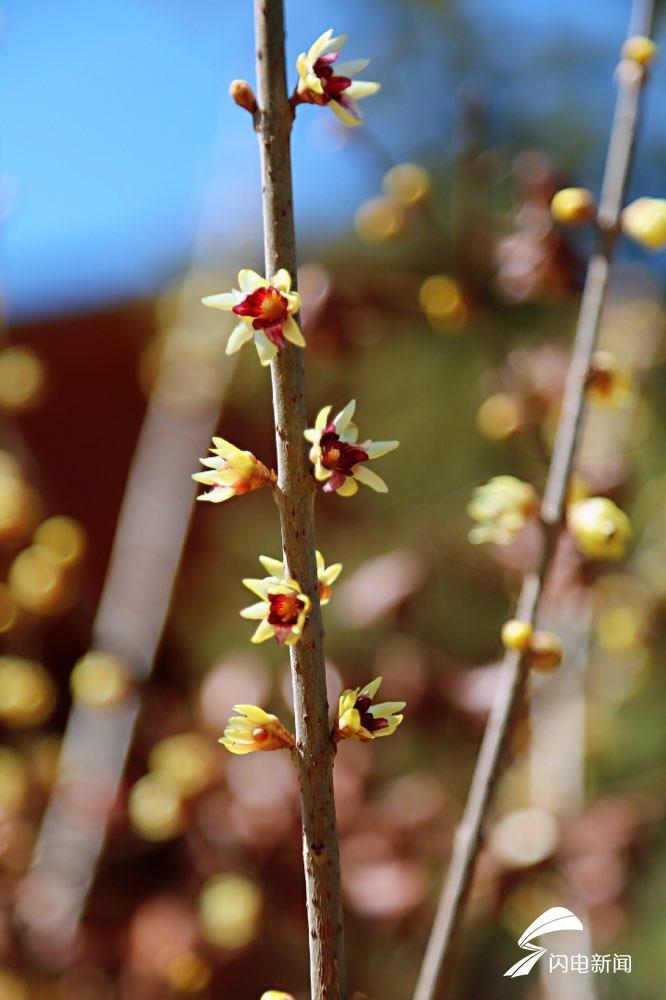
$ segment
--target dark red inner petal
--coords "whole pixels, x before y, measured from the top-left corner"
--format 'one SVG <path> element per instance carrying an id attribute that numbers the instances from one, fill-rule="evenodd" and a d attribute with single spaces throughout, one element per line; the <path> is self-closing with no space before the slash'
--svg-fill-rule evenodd
<path id="1" fill-rule="evenodd" d="M 338 100 L 340 94 L 351 86 L 352 82 L 350 78 L 335 75 L 330 63 L 337 61 L 339 53 L 332 53 L 328 56 L 324 56 L 317 60 L 314 66 L 314 71 L 319 79 L 323 89 L 323 95 L 325 102 L 333 100 Z"/>
<path id="2" fill-rule="evenodd" d="M 283 333 L 283 329 L 281 325 L 277 325 L 271 326 L 264 327 L 264 332 L 267 337 L 278 349 L 282 349 L 285 345 L 285 338 Z M 256 327 L 257 322 L 256 319 L 252 325 Z"/>
<path id="3" fill-rule="evenodd" d="M 350 474 L 353 467 L 361 462 L 368 460 L 368 453 L 359 446 L 342 441 L 334 429 L 334 424 L 330 423 L 324 430 L 320 439 L 321 462 L 325 469 L 341 473 L 346 476 Z"/>
<path id="4" fill-rule="evenodd" d="M 240 316 L 254 317 L 252 325 L 255 329 L 273 329 L 282 325 L 288 318 L 288 300 L 274 286 L 265 286 L 257 289 L 245 297 L 242 302 L 233 307 L 233 312 Z"/>
<path id="5" fill-rule="evenodd" d="M 269 594 L 268 598 L 270 605 L 270 609 L 268 617 L 268 622 L 274 626 L 289 628 L 297 623 L 299 614 L 304 606 L 304 601 L 295 594 L 290 593 L 288 594 Z"/>
<path id="6" fill-rule="evenodd" d="M 361 723 L 364 728 L 371 733 L 388 728 L 389 726 L 389 720 L 383 717 L 374 717 L 368 713 L 361 714 Z"/>

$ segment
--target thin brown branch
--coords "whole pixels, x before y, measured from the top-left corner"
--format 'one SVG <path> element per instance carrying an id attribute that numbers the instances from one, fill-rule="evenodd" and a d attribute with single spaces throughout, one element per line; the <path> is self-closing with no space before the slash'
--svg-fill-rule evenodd
<path id="1" fill-rule="evenodd" d="M 538 610 L 540 597 L 560 536 L 566 496 L 585 409 L 585 387 L 596 342 L 608 284 L 611 264 L 619 234 L 619 218 L 626 192 L 638 123 L 640 103 L 645 74 L 637 65 L 623 63 L 620 67 L 617 98 L 598 213 L 599 244 L 589 263 L 557 434 L 541 509 L 544 536 L 536 568 L 525 575 L 515 617 L 534 624 Z M 462 819 L 456 835 L 451 860 L 414 994 L 414 1000 L 432 1000 L 437 995 L 446 997 L 452 946 L 460 921 L 482 835 L 482 826 L 495 787 L 504 748 L 511 730 L 513 717 L 526 685 L 529 666 L 519 654 L 509 651 L 505 656 L 499 681 L 479 753 Z M 653 17 L 654 0 L 634 0 L 631 35 L 640 24 L 641 33 L 650 34 Z"/>
<path id="2" fill-rule="evenodd" d="M 306 427 L 303 352 L 287 343 L 271 365 L 278 473 L 277 499 L 279 508 L 284 556 L 288 576 L 297 580 L 314 605 L 300 641 L 290 648 L 296 734 L 296 761 L 301 795 L 304 863 L 309 931 L 311 1000 L 344 1000 L 345 988 L 339 854 L 332 778 L 333 756 L 329 736 L 322 624 L 318 595 L 314 526 L 314 482 L 309 469 L 303 433 Z M 286 90 L 283 0 L 255 0 L 258 112 L 254 117 L 261 153 L 266 274 L 270 275 L 284 267 L 295 279 L 296 263 L 290 144 L 293 113 Z"/>

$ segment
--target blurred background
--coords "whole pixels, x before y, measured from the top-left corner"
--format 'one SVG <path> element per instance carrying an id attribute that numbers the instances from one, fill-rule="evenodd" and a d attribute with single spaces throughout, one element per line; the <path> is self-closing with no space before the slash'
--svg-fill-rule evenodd
<path id="1" fill-rule="evenodd" d="M 229 289 L 240 266 L 262 269 L 259 161 L 250 121 L 225 95 L 232 77 L 254 78 L 252 6 L 221 0 L 72 0 L 57 4 L 5 0 L 2 11 L 1 172 L 3 339 L 0 363 L 0 999 L 155 1000 L 174 996 L 255 998 L 271 986 L 307 997 L 307 956 L 297 790 L 289 759 L 280 753 L 234 758 L 216 744 L 234 703 L 259 703 L 290 723 L 288 657 L 276 644 L 250 647 L 242 577 L 258 575 L 257 555 L 279 555 L 278 516 L 266 491 L 220 506 L 194 503 L 194 473 L 214 431 L 274 464 L 270 387 L 252 349 L 226 359 L 227 317 L 200 307 L 199 296 Z M 327 109 L 299 107 L 294 135 L 294 180 L 310 412 L 357 397 L 361 438 L 400 439 L 401 447 L 377 466 L 391 492 L 317 498 L 317 536 L 324 558 L 345 564 L 326 614 L 329 696 L 383 674 L 382 695 L 408 701 L 405 723 L 393 738 L 373 746 L 343 743 L 335 768 L 350 986 L 369 997 L 402 1000 L 411 994 L 495 683 L 499 634 L 536 539 L 529 526 L 509 548 L 470 546 L 466 506 L 472 489 L 504 471 L 543 486 L 591 234 L 554 228 L 547 206 L 565 182 L 599 189 L 614 98 L 614 74 L 630 4 L 375 0 L 312 4 L 287 0 L 289 83 L 295 85 L 295 57 L 328 27 L 350 33 L 344 57 L 371 57 L 365 77 L 382 81 L 381 93 L 364 103 L 365 127 L 347 131 Z M 664 676 L 666 578 L 662 287 L 665 261 L 622 243 L 601 340 L 631 379 L 623 399 L 593 403 L 578 467 L 576 493 L 612 496 L 631 516 L 635 537 L 626 565 L 587 564 L 565 540 L 547 596 L 543 620 L 562 635 L 567 656 L 560 672 L 537 679 L 517 726 L 477 870 L 453 996 L 462 997 L 657 997 L 664 978 Z M 586 923 L 585 953 L 632 954 L 632 974 L 503 978 L 524 927 L 551 905 L 570 906 Z M 666 126 L 663 59 L 651 74 L 631 196 L 664 194 Z"/>

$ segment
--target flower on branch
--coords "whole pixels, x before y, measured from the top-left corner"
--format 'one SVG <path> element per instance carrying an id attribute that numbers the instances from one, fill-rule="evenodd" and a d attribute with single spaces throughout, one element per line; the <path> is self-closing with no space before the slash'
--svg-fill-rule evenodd
<path id="1" fill-rule="evenodd" d="M 567 525 L 580 552 L 592 560 L 618 560 L 623 558 L 632 533 L 629 518 L 614 502 L 605 497 L 593 497 L 575 502 L 570 505 L 567 512 Z"/>
<path id="2" fill-rule="evenodd" d="M 229 499 L 234 496 L 244 494 L 276 482 L 276 474 L 261 463 L 252 452 L 241 450 L 229 442 L 219 437 L 213 437 L 213 445 L 210 449 L 214 457 L 208 457 L 200 459 L 202 465 L 206 467 L 207 471 L 192 474 L 194 480 L 212 488 L 196 497 L 199 500 L 218 503 Z"/>
<path id="3" fill-rule="evenodd" d="M 646 66 L 653 61 L 658 51 L 656 43 L 646 36 L 636 35 L 626 40 L 622 47 L 622 54 L 624 58 L 629 59 L 637 63 L 641 66 Z"/>
<path id="4" fill-rule="evenodd" d="M 341 49 L 347 39 L 347 35 L 333 36 L 333 30 L 329 29 L 316 40 L 307 52 L 299 55 L 296 64 L 299 76 L 295 101 L 330 107 L 341 121 L 350 127 L 362 124 L 363 116 L 357 101 L 375 93 L 381 88 L 379 83 L 351 79 L 368 65 L 369 60 L 363 59 L 340 63 L 334 71 L 333 67 L 338 61 Z"/>
<path id="5" fill-rule="evenodd" d="M 524 651 L 528 648 L 533 632 L 533 627 L 529 622 L 517 619 L 510 619 L 504 623 L 501 629 L 501 639 L 505 648 L 511 650 Z"/>
<path id="6" fill-rule="evenodd" d="M 544 672 L 555 669 L 562 661 L 562 646 L 559 637 L 553 632 L 542 630 L 535 631 L 529 622 L 517 619 L 510 619 L 501 628 L 501 638 L 505 649 L 519 652 L 527 655 L 529 665 L 532 669 Z"/>
<path id="7" fill-rule="evenodd" d="M 621 221 L 624 234 L 649 250 L 660 250 L 666 247 L 666 199 L 643 197 L 633 202 L 622 211 Z"/>
<path id="8" fill-rule="evenodd" d="M 557 668 L 562 660 L 562 644 L 556 633 L 544 630 L 533 631 L 528 646 L 529 666 L 539 672 L 548 672 Z"/>
<path id="9" fill-rule="evenodd" d="M 359 482 L 383 494 L 389 489 L 384 481 L 364 465 L 367 461 L 383 456 L 398 447 L 398 441 L 375 442 L 368 440 L 358 445 L 358 429 L 352 422 L 356 404 L 353 399 L 333 420 L 329 420 L 332 407 L 327 406 L 320 410 L 316 418 L 314 427 L 304 431 L 306 440 L 311 443 L 310 459 L 314 466 L 315 479 L 324 483 L 324 492 L 336 492 L 343 496 L 353 496 L 357 491 Z"/>
<path id="10" fill-rule="evenodd" d="M 474 491 L 472 499 L 467 508 L 468 515 L 479 524 L 469 532 L 469 539 L 472 544 L 481 544 L 489 541 L 499 545 L 510 545 L 528 520 L 536 514 L 538 506 L 538 499 L 533 486 L 512 476 L 504 475 L 495 477 Z"/>
<path id="11" fill-rule="evenodd" d="M 258 706 L 238 704 L 234 706 L 234 711 L 240 714 L 230 718 L 222 736 L 219 741 L 232 753 L 240 755 L 249 753 L 256 750 L 269 751 L 294 748 L 295 743 L 294 738 L 285 728 L 276 716 L 266 712 Z"/>
<path id="12" fill-rule="evenodd" d="M 406 705 L 405 701 L 388 702 L 374 705 L 373 701 L 382 682 L 381 675 L 362 688 L 344 690 L 339 699 L 338 716 L 334 729 L 333 737 L 336 743 L 343 739 L 354 739 L 366 742 L 379 737 L 391 735 L 404 719 L 402 713 Z"/>
<path id="13" fill-rule="evenodd" d="M 262 600 L 240 611 L 242 617 L 260 622 L 251 639 L 251 643 L 261 643 L 274 636 L 279 644 L 293 645 L 299 641 L 307 618 L 312 609 L 311 601 L 301 590 L 300 586 L 295 580 L 286 578 L 281 580 L 272 575 L 262 579 L 245 578 L 242 583 Z"/>
<path id="14" fill-rule="evenodd" d="M 593 356 L 591 368 L 587 379 L 586 392 L 588 400 L 612 409 L 621 409 L 627 406 L 632 400 L 634 395 L 632 377 L 630 371 L 619 363 L 612 353 L 605 351 L 596 351 Z"/>
<path id="15" fill-rule="evenodd" d="M 291 291 L 291 276 L 284 268 L 267 280 L 250 269 L 242 269 L 238 275 L 239 290 L 207 296 L 202 299 L 204 305 L 235 313 L 241 320 L 230 334 L 226 349 L 228 355 L 235 353 L 244 343 L 253 339 L 262 365 L 268 365 L 285 345 L 287 340 L 299 347 L 305 347 L 305 340 L 293 316 L 298 313 L 300 306 L 300 294 Z"/>
<path id="16" fill-rule="evenodd" d="M 322 606 L 329 603 L 332 593 L 332 585 L 341 573 L 343 567 L 341 563 L 336 563 L 326 568 L 324 557 L 318 550 L 316 556 L 317 573 L 319 590 L 319 601 Z M 259 560 L 268 573 L 279 581 L 284 581 L 286 577 L 285 562 L 265 556 L 260 556 Z"/>
<path id="17" fill-rule="evenodd" d="M 559 190 L 552 199 L 550 207 L 551 213 L 555 221 L 563 225 L 572 226 L 593 221 L 596 216 L 596 205 L 594 197 L 588 189 L 571 187 Z"/>

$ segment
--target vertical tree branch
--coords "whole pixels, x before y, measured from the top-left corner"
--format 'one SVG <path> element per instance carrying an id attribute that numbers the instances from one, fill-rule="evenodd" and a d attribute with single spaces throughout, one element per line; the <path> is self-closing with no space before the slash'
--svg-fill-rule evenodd
<path id="1" fill-rule="evenodd" d="M 598 214 L 598 247 L 589 262 L 555 444 L 540 513 L 544 534 L 536 568 L 524 576 L 515 617 L 534 624 L 543 587 L 560 536 L 567 491 L 585 409 L 585 388 L 596 343 L 615 248 L 619 234 L 619 219 L 628 182 L 638 124 L 640 100 L 646 73 L 634 63 L 622 67 L 602 189 Z M 446 976 L 451 958 L 451 947 L 459 924 L 481 839 L 482 825 L 492 796 L 513 717 L 526 685 L 528 666 L 521 654 L 507 651 L 476 764 L 462 819 L 455 838 L 451 860 L 414 994 L 414 1000 L 433 1000 L 440 985 L 442 997 L 446 995 Z M 654 0 L 634 0 L 630 32 L 650 35 L 654 10 Z"/>
<path id="2" fill-rule="evenodd" d="M 306 419 L 303 352 L 287 342 L 271 365 L 278 473 L 277 497 L 287 575 L 297 580 L 314 605 L 300 640 L 290 650 L 296 734 L 296 760 L 301 794 L 304 863 L 309 931 L 311 1000 L 343 1000 L 345 993 L 339 854 L 332 777 L 333 755 L 330 743 L 322 628 L 315 557 L 314 514 L 314 482 L 309 468 L 304 437 Z M 261 155 L 266 275 L 270 276 L 283 267 L 296 279 L 296 259 L 290 151 L 290 138 L 293 115 L 286 90 L 283 0 L 255 0 L 258 112 L 254 115 Z"/>

